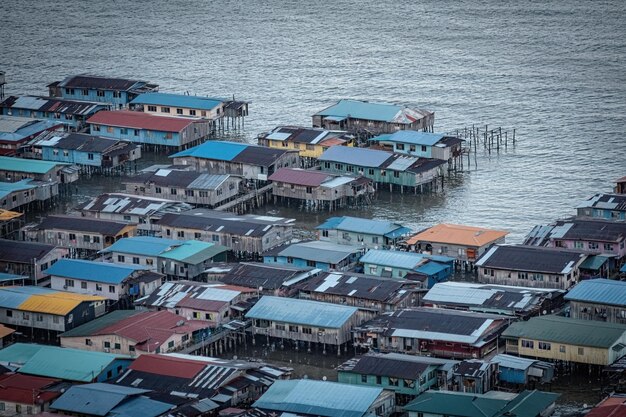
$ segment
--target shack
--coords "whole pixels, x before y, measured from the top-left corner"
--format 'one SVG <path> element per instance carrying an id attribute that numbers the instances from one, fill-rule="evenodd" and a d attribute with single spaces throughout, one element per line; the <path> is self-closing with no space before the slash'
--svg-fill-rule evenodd
<path id="1" fill-rule="evenodd" d="M 0 155 L 5 156 L 13 156 L 21 154 L 21 148 L 27 146 L 30 141 L 42 134 L 49 132 L 62 131 L 65 126 L 59 121 L 53 121 L 22 117 L 4 115 L 0 115 Z"/>
<path id="2" fill-rule="evenodd" d="M 361 256 L 363 249 L 357 246 L 341 245 L 319 241 L 306 241 L 283 246 L 279 246 L 263 253 L 263 262 L 267 264 L 290 265 L 301 267 L 310 267 L 317 268 L 327 271 L 344 271 L 354 266 Z"/>
<path id="3" fill-rule="evenodd" d="M 337 244 L 360 245 L 369 249 L 388 249 L 394 247 L 398 241 L 411 232 L 411 229 L 390 221 L 347 216 L 329 218 L 323 223 L 316 227 L 319 240 L 332 242 Z"/>

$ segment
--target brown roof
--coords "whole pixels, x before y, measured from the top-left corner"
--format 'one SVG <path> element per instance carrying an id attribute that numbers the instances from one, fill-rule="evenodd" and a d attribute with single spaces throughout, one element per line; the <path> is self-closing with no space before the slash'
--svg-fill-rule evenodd
<path id="1" fill-rule="evenodd" d="M 319 171 L 315 171 L 287 168 L 281 168 L 269 177 L 269 181 L 282 182 L 292 184 L 307 186 L 319 186 L 324 182 L 335 177 L 334 175 Z"/>
<path id="2" fill-rule="evenodd" d="M 622 177 L 616 180 L 617 183 L 622 183 L 626 182 L 626 176 L 625 176 L 623 177 Z"/>
<path id="3" fill-rule="evenodd" d="M 90 123 L 110 126 L 125 127 L 137 129 L 147 129 L 156 131 L 179 132 L 194 122 L 193 119 L 152 115 L 141 112 L 131 111 L 100 111 L 86 121 Z"/>
<path id="4" fill-rule="evenodd" d="M 5 337 L 15 332 L 15 330 L 0 324 L 0 339 Z"/>
<path id="5" fill-rule="evenodd" d="M 493 242 L 507 235 L 509 232 L 462 225 L 446 224 L 439 224 L 423 231 L 406 240 L 408 244 L 415 244 L 421 241 L 443 243 L 464 245 L 465 246 L 475 246 L 480 247 Z"/>

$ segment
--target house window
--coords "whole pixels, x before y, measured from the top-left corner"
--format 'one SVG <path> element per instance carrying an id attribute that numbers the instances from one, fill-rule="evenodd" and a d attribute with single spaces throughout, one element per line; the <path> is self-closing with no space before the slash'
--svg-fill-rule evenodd
<path id="1" fill-rule="evenodd" d="M 186 196 L 190 196 L 193 197 L 194 195 L 194 190 L 185 190 L 185 194 Z"/>
<path id="2" fill-rule="evenodd" d="M 38 314 L 35 316 L 36 320 L 36 321 L 41 322 L 43 321 L 43 316 L 42 314 Z"/>
<path id="3" fill-rule="evenodd" d="M 181 230 L 177 232 L 177 236 L 181 238 L 184 238 L 185 236 L 185 235 L 184 231 Z"/>
<path id="4" fill-rule="evenodd" d="M 172 139 L 173 135 L 172 136 L 172 132 L 166 132 L 165 137 L 165 139 Z"/>
<path id="5" fill-rule="evenodd" d="M 560 353 L 566 353 L 566 346 L 562 345 L 560 345 L 559 350 Z"/>
<path id="6" fill-rule="evenodd" d="M 275 329 L 281 331 L 285 331 L 285 325 L 283 324 L 275 324 Z"/>
<path id="7" fill-rule="evenodd" d="M 314 267 L 316 266 L 316 262 L 311 260 L 307 260 L 306 263 L 307 266 L 310 267 Z"/>
<path id="8" fill-rule="evenodd" d="M 382 377 L 380 376 L 376 376 L 376 384 L 381 385 L 382 383 Z"/>
<path id="9" fill-rule="evenodd" d="M 381 177 L 386 177 L 386 172 L 385 170 L 381 170 L 380 173 Z"/>
<path id="10" fill-rule="evenodd" d="M 22 316 L 23 320 L 30 320 L 30 315 L 28 313 L 24 312 L 23 312 Z"/>
<path id="11" fill-rule="evenodd" d="M 104 341 L 104 348 L 110 348 L 110 342 L 108 341 Z"/>
<path id="12" fill-rule="evenodd" d="M 65 89 L 66 94 L 70 95 L 74 95 L 74 89 L 68 88 Z"/>
<path id="13" fill-rule="evenodd" d="M 133 264 L 139 264 L 140 262 L 140 261 L 139 257 L 133 257 Z"/>
<path id="14" fill-rule="evenodd" d="M 92 242 L 95 243 L 100 243 L 100 236 L 92 236 L 91 239 Z"/>
<path id="15" fill-rule="evenodd" d="M 92 130 L 98 132 L 100 131 L 100 125 L 92 125 Z"/>
<path id="16" fill-rule="evenodd" d="M 194 239 L 200 239 L 201 237 L 201 233 L 197 232 L 194 232 Z"/>
<path id="17" fill-rule="evenodd" d="M 83 95 L 85 96 L 89 95 L 89 93 L 88 89 L 83 89 L 82 92 Z"/>
<path id="18" fill-rule="evenodd" d="M 117 292 L 115 290 L 115 286 L 113 285 L 109 285 L 109 293 L 113 293 Z"/>
<path id="19" fill-rule="evenodd" d="M 190 109 L 189 112 L 190 115 L 192 116 L 196 116 L 196 110 Z"/>
<path id="20" fill-rule="evenodd" d="M 396 171 L 394 171 L 393 174 L 394 178 L 399 178 L 400 176 L 400 172 Z"/>
<path id="21" fill-rule="evenodd" d="M 104 91 L 100 90 L 97 91 L 97 96 L 100 97 L 104 97 L 105 95 Z"/>
<path id="22" fill-rule="evenodd" d="M 302 327 L 302 333 L 305 334 L 312 334 L 312 329 L 309 327 Z"/>
<path id="23" fill-rule="evenodd" d="M 87 289 L 87 282 L 83 281 L 81 281 L 81 289 Z"/>
<path id="24" fill-rule="evenodd" d="M 76 240 L 76 235 L 73 233 L 69 233 L 69 240 Z"/>
<path id="25" fill-rule="evenodd" d="M 576 241 L 575 243 L 574 241 L 574 248 L 577 249 L 584 249 L 584 243 L 580 241 Z"/>
<path id="26" fill-rule="evenodd" d="M 125 257 L 123 255 L 119 255 L 117 256 L 118 262 L 125 262 Z"/>
<path id="27" fill-rule="evenodd" d="M 415 152 L 416 150 L 416 146 L 414 145 L 410 145 L 409 147 L 409 151 L 411 152 Z"/>
<path id="28" fill-rule="evenodd" d="M 53 155 L 56 156 L 60 155 L 59 154 L 59 150 L 58 149 L 54 149 L 53 151 Z"/>
<path id="29" fill-rule="evenodd" d="M 343 165 L 342 164 L 336 163 L 335 165 L 335 169 L 340 170 L 344 169 L 343 168 Z"/>
<path id="30" fill-rule="evenodd" d="M 65 279 L 65 286 L 68 287 L 74 287 L 74 280 L 70 279 Z"/>
<path id="31" fill-rule="evenodd" d="M 170 113 L 170 108 L 168 107 L 161 107 L 161 112 L 164 113 Z"/>
<path id="32" fill-rule="evenodd" d="M 372 243 L 374 244 L 378 244 L 379 242 L 379 237 L 377 236 L 373 236 L 372 239 Z"/>
<path id="33" fill-rule="evenodd" d="M 151 266 L 153 266 L 154 262 L 154 260 L 150 258 L 146 258 L 146 265 Z"/>
<path id="34" fill-rule="evenodd" d="M 220 240 L 220 239 L 219 235 L 215 234 L 213 234 L 212 237 L 212 241 L 215 242 L 219 242 Z"/>
<path id="35" fill-rule="evenodd" d="M 96 291 L 97 291 L 101 292 L 102 290 L 102 285 L 100 284 L 96 284 Z"/>
<path id="36" fill-rule="evenodd" d="M 135 352 L 135 346 L 133 345 L 129 345 L 129 352 Z"/>
<path id="37" fill-rule="evenodd" d="M 578 347 L 578 355 L 584 355 L 584 347 Z"/>
<path id="38" fill-rule="evenodd" d="M 363 383 L 367 383 L 367 375 L 361 375 L 361 382 Z"/>
<path id="39" fill-rule="evenodd" d="M 91 346 L 92 344 L 92 343 L 91 339 L 87 339 L 89 338 L 85 339 L 85 345 L 87 346 Z"/>
<path id="40" fill-rule="evenodd" d="M 611 251 L 615 250 L 614 249 L 614 248 L 613 244 L 607 243 L 603 244 L 604 250 Z"/>
<path id="41" fill-rule="evenodd" d="M 155 193 L 157 194 L 161 194 L 162 190 L 161 187 L 155 187 Z"/>
<path id="42" fill-rule="evenodd" d="M 374 174 L 374 169 L 369 169 L 368 171 L 368 175 L 373 176 Z"/>
<path id="43" fill-rule="evenodd" d="M 199 191 L 199 197 L 204 198 L 208 197 L 208 192 L 206 191 Z"/>
<path id="44" fill-rule="evenodd" d="M 113 97 L 116 98 L 120 98 L 121 96 L 121 92 L 117 91 L 113 91 Z"/>
<path id="45" fill-rule="evenodd" d="M 523 348 L 527 348 L 532 349 L 534 348 L 534 341 L 522 339 L 521 341 L 521 345 Z"/>
<path id="46" fill-rule="evenodd" d="M 424 152 L 428 151 L 427 150 L 427 147 L 423 145 L 421 147 L 421 151 Z"/>
<path id="47" fill-rule="evenodd" d="M 134 136 L 139 136 L 139 129 L 134 129 L 133 134 L 134 132 Z"/>
<path id="48" fill-rule="evenodd" d="M 89 243 L 90 241 L 90 235 L 83 235 L 83 240 L 85 243 Z"/>
<path id="49" fill-rule="evenodd" d="M 13 313 L 12 310 L 6 310 L 6 316 L 9 317 L 13 317 Z"/>
<path id="50" fill-rule="evenodd" d="M 292 332 L 298 332 L 298 326 L 290 325 L 289 326 L 289 331 Z"/>
<path id="51" fill-rule="evenodd" d="M 306 192 L 307 194 L 311 194 L 313 192 L 313 188 L 311 187 L 306 187 Z"/>
<path id="52" fill-rule="evenodd" d="M 524 272 L 519 272 L 518 275 L 518 279 L 520 279 L 527 280 L 528 278 L 528 273 Z"/>
<path id="53" fill-rule="evenodd" d="M 539 350 L 551 350 L 551 344 L 546 342 L 539 342 L 538 345 Z"/>
<path id="54" fill-rule="evenodd" d="M 292 264 L 293 264 L 293 258 L 291 257 L 287 257 L 287 263 Z"/>
<path id="55" fill-rule="evenodd" d="M 156 106 L 152 105 L 148 105 L 150 106 L 147 106 L 148 112 L 156 112 L 157 110 Z"/>
<path id="56" fill-rule="evenodd" d="M 599 247 L 598 243 L 594 242 L 589 242 L 588 244 L 588 248 L 591 250 L 597 250 Z"/>
<path id="57" fill-rule="evenodd" d="M 114 349 L 119 350 L 121 349 L 121 344 L 119 343 L 115 343 L 114 345 Z"/>
<path id="58" fill-rule="evenodd" d="M 183 109 L 181 108 L 177 108 L 176 111 L 177 115 L 183 115 Z"/>
<path id="59" fill-rule="evenodd" d="M 128 133 L 128 129 L 126 128 L 122 128 L 121 127 L 120 132 L 123 135 L 127 135 Z"/>
<path id="60" fill-rule="evenodd" d="M 404 150 L 405 148 L 404 144 L 400 143 L 397 143 L 396 145 L 396 149 L 399 150 Z"/>
<path id="61" fill-rule="evenodd" d="M 324 237 L 328 237 L 329 235 L 329 234 L 328 230 L 322 230 L 322 236 Z"/>
<path id="62" fill-rule="evenodd" d="M 168 348 L 173 348 L 174 346 L 174 341 L 170 341 L 168 344 Z"/>
<path id="63" fill-rule="evenodd" d="M 176 195 L 177 193 L 177 189 L 173 188 L 170 189 L 170 194 L 172 195 Z"/>
<path id="64" fill-rule="evenodd" d="M 64 157 L 68 157 L 69 156 L 69 152 L 68 150 L 64 150 L 63 153 Z"/>

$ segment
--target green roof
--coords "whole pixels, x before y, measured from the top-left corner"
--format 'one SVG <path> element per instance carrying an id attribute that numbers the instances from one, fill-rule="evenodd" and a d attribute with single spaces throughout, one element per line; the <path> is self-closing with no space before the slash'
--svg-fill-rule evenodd
<path id="1" fill-rule="evenodd" d="M 463 417 L 490 417 L 495 415 L 500 410 L 506 406 L 509 401 L 505 399 L 493 398 L 478 394 L 473 394 L 456 392 L 438 391 L 426 391 L 404 407 L 404 411 L 413 411 L 423 413 L 429 413 L 441 415 L 449 415 Z"/>
<path id="2" fill-rule="evenodd" d="M 71 165 L 66 163 L 39 160 L 0 156 L 0 166 L 3 170 L 7 171 L 24 172 L 40 174 L 45 174 L 56 166 L 60 166 Z"/>
<path id="3" fill-rule="evenodd" d="M 141 313 L 141 311 L 131 310 L 116 310 L 103 316 L 61 334 L 60 337 L 74 337 L 89 336 L 94 334 L 100 330 L 105 328 L 131 316 Z"/>
<path id="4" fill-rule="evenodd" d="M 127 356 L 51 346 L 17 343 L 0 350 L 0 362 L 10 362 L 23 364 L 18 371 L 20 373 L 80 382 L 90 382 L 114 361 L 118 359 L 131 359 Z"/>
<path id="5" fill-rule="evenodd" d="M 581 346 L 608 348 L 617 342 L 626 332 L 626 325 L 596 321 L 575 319 L 552 315 L 546 315 L 547 316 L 534 317 L 527 321 L 513 323 L 502 333 L 502 337 L 509 338 L 524 338 L 543 341 Z"/>
<path id="6" fill-rule="evenodd" d="M 195 265 L 210 259 L 219 254 L 227 251 L 230 249 L 223 246 L 210 243 L 192 240 L 184 241 L 181 245 L 177 246 L 166 252 L 160 253 L 160 257 Z"/>
<path id="7" fill-rule="evenodd" d="M 538 416 L 555 402 L 559 394 L 544 392 L 535 390 L 522 392 L 512 399 L 500 398 L 491 394 L 479 394 L 443 391 L 426 391 L 404 407 L 404 411 L 410 411 L 443 415 L 453 415 L 459 417 L 500 417 L 513 415 L 517 417 L 534 417 Z"/>
<path id="8" fill-rule="evenodd" d="M 581 263 L 579 267 L 581 269 L 585 269 L 596 270 L 600 269 L 605 262 L 611 258 L 609 256 L 599 255 L 593 255 L 595 256 L 590 256 Z"/>

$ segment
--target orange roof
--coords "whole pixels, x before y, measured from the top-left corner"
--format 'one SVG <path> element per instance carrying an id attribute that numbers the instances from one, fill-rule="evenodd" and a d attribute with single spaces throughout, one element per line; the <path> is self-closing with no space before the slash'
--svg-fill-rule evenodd
<path id="1" fill-rule="evenodd" d="M 0 338 L 3 338 L 15 332 L 15 330 L 0 324 Z"/>
<path id="2" fill-rule="evenodd" d="M 23 215 L 22 213 L 1 209 L 0 210 L 0 221 L 6 221 L 14 219 Z"/>
<path id="3" fill-rule="evenodd" d="M 323 140 L 318 144 L 325 146 L 333 146 L 346 144 L 347 140 L 335 137 L 334 137 L 327 139 Z"/>
<path id="4" fill-rule="evenodd" d="M 407 244 L 415 244 L 421 241 L 441 243 L 456 244 L 467 246 L 473 246 L 480 247 L 493 242 L 507 235 L 509 232 L 462 225 L 446 224 L 439 224 L 417 234 L 407 240 Z"/>

